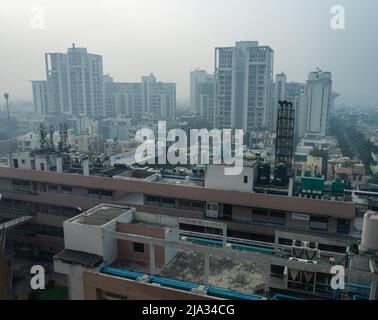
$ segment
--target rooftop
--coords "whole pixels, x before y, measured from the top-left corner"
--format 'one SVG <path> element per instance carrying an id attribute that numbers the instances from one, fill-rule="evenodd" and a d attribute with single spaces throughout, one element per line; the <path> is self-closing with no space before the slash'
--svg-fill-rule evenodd
<path id="1" fill-rule="evenodd" d="M 77 216 L 70 220 L 70 222 L 75 223 L 90 225 L 96 226 L 100 226 L 104 225 L 113 220 L 117 218 L 130 210 L 130 208 L 122 207 L 121 206 L 107 205 L 102 204 L 93 208 L 93 209 L 89 210 L 84 213 Z"/>
<path id="2" fill-rule="evenodd" d="M 56 258 L 70 264 L 78 264 L 87 267 L 93 267 L 100 263 L 102 261 L 102 257 L 94 254 L 78 251 L 66 249 L 56 254 Z"/>
<path id="3" fill-rule="evenodd" d="M 243 259 L 225 258 L 210 256 L 209 275 L 209 285 L 216 287 L 250 293 L 255 293 L 263 288 L 266 281 L 266 270 L 268 263 L 269 256 L 259 253 L 255 253 L 255 257 L 249 261 Z M 200 284 L 204 284 L 204 259 L 203 254 L 196 252 L 179 250 L 171 261 L 167 265 L 162 268 L 156 269 L 157 275 L 165 278 Z M 149 268 L 148 263 L 130 260 L 122 258 L 118 258 L 111 266 L 117 268 L 129 271 L 149 274 Z"/>

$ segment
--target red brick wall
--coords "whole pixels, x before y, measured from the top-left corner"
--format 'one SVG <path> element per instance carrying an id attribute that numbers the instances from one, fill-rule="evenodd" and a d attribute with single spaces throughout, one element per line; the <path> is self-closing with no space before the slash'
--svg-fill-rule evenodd
<path id="1" fill-rule="evenodd" d="M 137 224 L 133 224 L 117 223 L 117 231 L 137 235 L 147 236 L 161 239 L 165 239 L 165 231 L 163 228 L 146 226 Z M 131 260 L 139 261 L 149 263 L 149 245 L 144 245 L 144 253 L 139 252 L 135 252 L 133 248 L 133 242 L 130 241 L 118 240 L 118 254 L 120 257 L 124 257 Z M 160 246 L 155 246 L 155 263 L 159 265 L 165 265 L 165 249 Z"/>

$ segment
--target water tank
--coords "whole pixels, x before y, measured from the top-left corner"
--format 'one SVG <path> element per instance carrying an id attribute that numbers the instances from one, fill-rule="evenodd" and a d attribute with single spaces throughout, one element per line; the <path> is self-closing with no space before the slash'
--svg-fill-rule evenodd
<path id="1" fill-rule="evenodd" d="M 288 183 L 288 168 L 286 164 L 284 163 L 277 163 L 274 169 L 274 185 L 281 187 L 285 187 Z"/>
<path id="2" fill-rule="evenodd" d="M 333 196 L 345 195 L 344 194 L 345 184 L 343 180 L 340 179 L 336 179 L 332 181 L 331 191 Z"/>
<path id="3" fill-rule="evenodd" d="M 268 185 L 270 182 L 270 164 L 265 162 L 261 162 L 258 164 L 257 173 L 257 184 L 260 185 Z"/>
<path id="4" fill-rule="evenodd" d="M 365 250 L 371 252 L 378 252 L 378 212 L 373 211 L 369 211 L 365 213 L 363 223 L 362 237 L 361 244 L 362 250 Z"/>

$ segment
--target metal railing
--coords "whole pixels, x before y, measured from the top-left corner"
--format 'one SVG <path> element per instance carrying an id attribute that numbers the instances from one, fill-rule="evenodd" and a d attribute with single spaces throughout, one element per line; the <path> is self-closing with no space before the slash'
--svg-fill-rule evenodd
<path id="1" fill-rule="evenodd" d="M 346 237 L 352 237 L 359 238 L 362 234 L 358 232 L 341 232 L 318 229 L 314 229 L 309 227 L 303 227 L 288 225 L 284 223 L 264 222 L 252 219 L 244 219 L 236 218 L 226 215 L 222 215 L 218 214 L 218 217 L 212 217 L 205 214 L 204 218 L 208 219 L 212 219 L 216 220 L 217 219 L 221 220 L 234 222 L 238 223 L 242 223 L 261 226 L 275 227 L 293 231 L 301 231 L 321 233 L 324 234 L 341 236 Z"/>

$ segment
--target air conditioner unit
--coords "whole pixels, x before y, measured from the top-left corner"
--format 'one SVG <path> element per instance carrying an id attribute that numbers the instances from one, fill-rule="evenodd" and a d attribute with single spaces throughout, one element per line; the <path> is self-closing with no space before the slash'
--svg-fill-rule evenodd
<path id="1" fill-rule="evenodd" d="M 290 257 L 289 260 L 294 261 L 305 263 L 313 264 L 317 264 L 317 261 L 305 259 L 300 258 Z"/>
<path id="2" fill-rule="evenodd" d="M 308 241 L 310 242 L 305 242 L 305 247 L 313 250 L 318 250 L 318 243 L 314 242 L 312 242 Z"/>
<path id="3" fill-rule="evenodd" d="M 305 246 L 305 242 L 300 240 L 293 240 L 292 245 L 294 247 L 301 248 Z"/>
<path id="4" fill-rule="evenodd" d="M 310 264 L 317 264 L 317 261 L 313 260 L 304 259 L 300 259 L 301 261 L 302 262 Z"/>
<path id="5" fill-rule="evenodd" d="M 298 261 L 299 263 L 301 259 L 293 257 L 289 257 L 289 260 L 294 261 Z"/>

